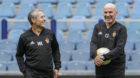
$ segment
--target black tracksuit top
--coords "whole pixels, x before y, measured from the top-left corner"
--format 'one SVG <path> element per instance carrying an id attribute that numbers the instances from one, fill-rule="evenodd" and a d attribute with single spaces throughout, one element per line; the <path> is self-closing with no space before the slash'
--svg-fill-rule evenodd
<path id="1" fill-rule="evenodd" d="M 54 34 L 51 30 L 47 29 L 44 28 L 38 37 L 33 31 L 32 30 L 32 29 L 27 30 L 27 31 L 20 36 L 19 43 L 18 43 L 16 56 L 19 67 L 21 72 L 24 72 L 26 67 L 26 66 L 30 67 L 34 69 L 47 71 L 48 70 L 53 68 L 53 62 L 54 60 L 55 68 L 58 69 L 61 67 L 60 55 L 59 48 L 56 38 Z M 25 54 L 26 59 L 23 58 L 24 54 Z M 25 59 L 25 63 L 24 61 Z"/>
<path id="2" fill-rule="evenodd" d="M 96 51 L 98 48 L 105 47 L 109 49 L 110 49 L 110 53 L 108 53 L 104 55 L 105 59 L 106 61 L 106 59 L 110 59 L 111 61 L 111 63 L 105 66 L 96 67 L 96 72 L 97 74 L 101 74 L 103 72 L 106 74 L 110 73 L 111 75 L 116 70 L 120 68 L 123 70 L 121 71 L 125 71 L 122 69 L 126 69 L 124 67 L 124 65 L 122 66 L 121 64 L 126 64 L 125 63 L 125 54 L 124 49 L 127 38 L 127 32 L 126 27 L 121 24 L 117 22 L 115 22 L 109 29 L 107 28 L 105 23 L 99 23 L 95 25 L 91 41 L 90 48 L 90 54 L 91 58 L 95 59 L 93 58 L 95 58 L 97 54 L 96 55 Z M 122 67 L 120 67 L 121 65 Z"/>

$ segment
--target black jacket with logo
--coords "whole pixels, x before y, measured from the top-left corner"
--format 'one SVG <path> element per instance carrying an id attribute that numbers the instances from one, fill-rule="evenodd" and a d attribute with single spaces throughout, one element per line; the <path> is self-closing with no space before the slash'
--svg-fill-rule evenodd
<path id="1" fill-rule="evenodd" d="M 111 73 L 118 75 L 116 74 L 122 75 L 120 74 L 124 75 L 125 63 L 125 54 L 124 49 L 127 38 L 127 32 L 126 27 L 121 24 L 117 22 L 116 22 L 109 28 L 107 28 L 105 23 L 100 23 L 96 24 L 94 29 L 91 41 L 90 48 L 90 54 L 91 58 L 95 58 L 97 54 L 96 55 L 96 50 L 102 47 L 106 47 L 106 48 L 110 49 L 110 52 L 104 55 L 105 60 L 108 59 L 112 60 L 111 61 L 111 63 L 107 65 L 98 67 L 96 65 L 96 73 L 99 74 L 113 74 Z"/>
<path id="2" fill-rule="evenodd" d="M 53 32 L 50 30 L 44 28 L 38 37 L 33 31 L 32 30 L 32 29 L 27 30 L 27 31 L 20 36 L 19 43 L 18 43 L 16 56 L 19 67 L 21 72 L 24 72 L 26 68 L 26 66 L 27 66 L 34 69 L 47 71 L 49 69 L 53 69 L 53 62 L 54 60 L 55 68 L 58 69 L 62 66 L 61 65 L 60 56 L 59 47 L 55 36 Z M 24 55 L 25 53 L 25 57 L 24 59 Z"/>

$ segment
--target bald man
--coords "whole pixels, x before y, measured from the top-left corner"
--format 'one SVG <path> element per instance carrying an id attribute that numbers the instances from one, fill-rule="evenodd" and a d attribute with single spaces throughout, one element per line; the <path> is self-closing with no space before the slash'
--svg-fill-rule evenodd
<path id="1" fill-rule="evenodd" d="M 126 27 L 121 24 L 115 20 L 116 18 L 117 12 L 115 4 L 109 3 L 104 6 L 104 17 L 105 23 L 100 23 L 96 24 L 94 30 L 91 41 L 90 48 L 90 54 L 91 58 L 93 58 L 96 69 L 96 78 L 124 78 L 125 76 L 125 54 L 124 49 L 127 38 L 127 32 Z M 100 48 L 103 47 L 110 49 L 110 52 L 101 56 L 97 55 L 96 52 L 96 50 Z M 102 65 L 104 61 L 105 60 L 111 60 L 111 62 L 110 63 L 106 65 Z"/>

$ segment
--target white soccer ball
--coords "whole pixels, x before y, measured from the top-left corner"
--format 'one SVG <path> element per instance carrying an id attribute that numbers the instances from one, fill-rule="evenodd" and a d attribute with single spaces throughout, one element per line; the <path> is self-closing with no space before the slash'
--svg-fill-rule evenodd
<path id="1" fill-rule="evenodd" d="M 110 52 L 111 51 L 107 48 L 103 48 L 105 47 L 97 49 L 97 55 L 101 55 L 101 56 Z M 104 60 L 104 61 L 102 65 L 106 65 L 110 63 L 112 61 L 110 60 Z"/>

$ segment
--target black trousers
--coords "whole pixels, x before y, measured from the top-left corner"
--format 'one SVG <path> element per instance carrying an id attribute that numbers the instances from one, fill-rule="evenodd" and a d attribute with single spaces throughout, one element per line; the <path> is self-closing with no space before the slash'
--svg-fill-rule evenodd
<path id="1" fill-rule="evenodd" d="M 111 64 L 104 66 L 96 67 L 96 78 L 125 78 L 125 63 L 117 64 L 115 64 L 111 63 Z"/>
<path id="2" fill-rule="evenodd" d="M 125 78 L 125 76 L 96 76 L 96 78 Z"/>
<path id="3" fill-rule="evenodd" d="M 27 68 L 27 66 L 24 74 L 24 78 L 54 78 L 53 74 L 53 70 L 44 71 L 32 69 L 33 68 Z"/>

